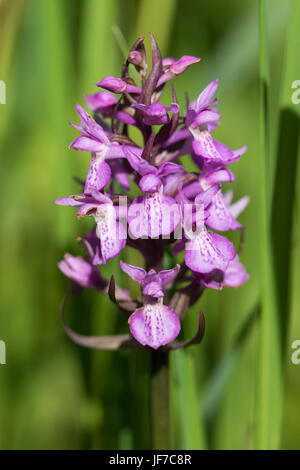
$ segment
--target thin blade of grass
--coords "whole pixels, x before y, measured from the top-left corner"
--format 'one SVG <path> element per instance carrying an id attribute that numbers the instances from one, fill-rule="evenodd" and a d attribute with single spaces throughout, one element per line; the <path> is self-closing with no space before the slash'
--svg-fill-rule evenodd
<path id="1" fill-rule="evenodd" d="M 255 445 L 257 449 L 278 449 L 280 440 L 282 405 L 282 395 L 281 384 L 282 372 L 281 367 L 279 326 L 278 317 L 278 307 L 276 299 L 276 293 L 271 245 L 271 233 L 269 221 L 269 210 L 271 197 L 269 187 L 268 175 L 269 161 L 269 133 L 268 110 L 269 76 L 269 69 L 267 49 L 266 0 L 260 0 L 259 22 L 260 26 L 260 68 L 259 72 L 260 94 L 260 164 L 259 172 L 260 176 L 259 184 L 260 188 L 260 247 L 261 269 L 261 309 L 260 340 L 258 358 L 258 375 L 257 408 L 255 436 Z"/>
<path id="2" fill-rule="evenodd" d="M 290 274 L 291 268 L 292 246 L 293 212 L 295 200 L 297 165 L 297 159 L 299 150 L 300 106 L 292 102 L 293 84 L 300 76 L 300 58 L 299 54 L 300 46 L 299 24 L 300 20 L 300 2 L 294 0 L 290 13 L 290 22 L 286 48 L 285 66 L 281 93 L 276 168 L 272 210 L 272 236 L 274 263 L 277 288 L 276 292 L 280 315 L 280 326 L 282 346 L 282 353 L 284 354 L 286 343 L 290 312 Z"/>
<path id="3" fill-rule="evenodd" d="M 172 353 L 172 358 L 173 381 L 172 385 L 176 409 L 178 413 L 175 420 L 179 431 L 178 436 L 180 448 L 198 450 L 206 449 L 206 440 L 200 408 L 198 404 L 198 398 L 193 354 L 190 350 L 180 349 Z"/>
<path id="4" fill-rule="evenodd" d="M 11 63 L 15 49 L 16 38 L 20 22 L 23 16 L 25 0 L 16 0 L 8 2 L 8 1 L 0 3 L 0 79 L 4 81 L 6 90 L 5 95 L 9 96 L 11 91 L 10 74 Z M 7 128 L 12 111 L 11 100 L 5 96 L 6 100 L 5 111 L 1 110 L 0 119 L 0 142 L 1 142 Z"/>

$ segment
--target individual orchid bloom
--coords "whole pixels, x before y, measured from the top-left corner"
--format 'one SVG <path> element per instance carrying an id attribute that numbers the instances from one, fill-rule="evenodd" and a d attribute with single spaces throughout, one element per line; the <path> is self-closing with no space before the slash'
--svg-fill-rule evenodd
<path id="1" fill-rule="evenodd" d="M 89 215 L 94 217 L 96 224 L 96 234 L 100 242 L 100 247 L 97 258 L 98 264 L 106 264 L 107 260 L 116 256 L 120 253 L 126 244 L 127 235 L 123 224 L 117 220 L 117 212 L 111 200 L 108 196 L 101 193 L 93 192 L 91 197 L 85 195 L 71 196 L 65 198 L 57 199 L 55 203 L 62 205 L 68 205 L 78 207 L 78 217 Z"/>
<path id="2" fill-rule="evenodd" d="M 130 63 L 136 66 L 141 66 L 143 63 L 143 59 L 142 55 L 139 51 L 135 50 L 134 50 L 129 53 L 128 58 L 129 63 Z"/>
<path id="3" fill-rule="evenodd" d="M 136 238 L 156 238 L 162 235 L 168 236 L 172 233 L 180 221 L 180 211 L 175 199 L 164 195 L 161 190 L 155 191 L 147 191 L 132 202 L 128 210 L 128 222 L 130 235 Z M 150 187 L 154 187 L 156 181 L 153 182 Z"/>
<path id="4" fill-rule="evenodd" d="M 58 263 L 58 267 L 62 272 L 64 274 L 75 282 L 80 286 L 84 288 L 89 288 L 98 290 L 105 293 L 108 283 L 101 275 L 99 269 L 88 261 L 81 257 L 75 257 L 68 253 L 66 253 L 63 260 Z"/>
<path id="5" fill-rule="evenodd" d="M 217 165 L 226 166 L 230 164 L 239 160 L 241 155 L 243 155 L 247 149 L 247 145 L 237 150 L 232 151 L 225 145 L 213 139 L 211 135 L 207 129 L 200 130 L 201 128 L 194 129 L 190 127 L 190 131 L 194 138 L 192 145 L 194 153 L 199 156 L 213 164 Z"/>
<path id="6" fill-rule="evenodd" d="M 196 273 L 195 276 L 198 281 L 206 287 L 218 290 L 228 287 L 234 288 L 235 287 L 239 287 L 245 283 L 249 278 L 249 276 L 244 267 L 241 263 L 239 259 L 238 255 L 236 255 L 233 260 L 230 261 L 225 271 L 224 272 L 217 270 L 213 271 L 209 273 L 205 274 Z"/>
<path id="7" fill-rule="evenodd" d="M 120 260 L 120 265 L 122 270 L 134 280 L 138 282 L 141 286 L 143 295 L 158 298 L 164 297 L 163 286 L 169 282 L 178 274 L 181 265 L 176 265 L 176 267 L 172 269 L 168 270 L 163 270 L 158 273 L 152 268 L 148 273 L 142 268 L 130 265 Z"/>
<path id="8" fill-rule="evenodd" d="M 217 190 L 221 189 L 220 183 L 225 182 L 231 182 L 235 180 L 235 176 L 229 169 L 220 167 L 221 168 L 203 170 L 199 177 L 193 181 L 187 184 L 184 188 L 184 193 L 189 199 L 193 199 L 199 194 L 207 190 L 213 186 L 214 188 L 213 192 L 216 194 Z"/>
<path id="9" fill-rule="evenodd" d="M 111 76 L 105 76 L 98 84 L 97 82 L 97 86 L 105 89 L 112 92 L 119 94 L 123 93 L 128 94 L 140 94 L 142 90 L 138 87 L 134 85 L 128 83 L 124 80 Z"/>
<path id="10" fill-rule="evenodd" d="M 72 125 L 83 134 L 73 141 L 69 147 L 74 149 L 92 152 L 92 156 L 88 173 L 85 185 L 85 193 L 90 195 L 92 190 L 101 190 L 107 185 L 111 177 L 111 169 L 109 165 L 106 161 L 108 159 L 124 158 L 124 153 L 121 145 L 117 142 L 111 142 L 103 128 L 78 104 L 76 107 L 82 126 Z"/>
<path id="11" fill-rule="evenodd" d="M 167 107 L 160 103 L 156 102 L 148 106 L 141 104 L 134 104 L 131 106 L 142 111 L 144 115 L 142 120 L 144 124 L 149 126 L 156 125 L 169 124 L 170 120 L 168 113 L 168 111 L 172 111 L 172 113 L 179 113 L 179 107 L 177 103 L 172 103 L 170 107 Z"/>
<path id="12" fill-rule="evenodd" d="M 189 66 L 196 63 L 200 61 L 200 58 L 191 56 L 182 56 L 179 60 L 175 60 L 168 58 L 166 62 L 166 59 L 163 64 L 165 69 L 163 75 L 158 79 L 157 88 L 163 84 L 167 81 L 177 76 L 182 74 Z"/>
<path id="13" fill-rule="evenodd" d="M 104 294 L 108 294 L 109 283 L 100 273 L 99 269 L 89 261 L 79 256 L 75 257 L 68 253 L 66 253 L 63 260 L 58 263 L 58 266 L 62 273 L 74 282 L 74 283 L 82 288 L 88 288 L 96 290 Z M 125 301 L 130 300 L 130 295 L 128 291 L 117 285 L 116 284 L 115 289 L 116 298 L 120 301 L 125 300 Z"/>
<path id="14" fill-rule="evenodd" d="M 239 214 L 247 205 L 250 199 L 246 196 L 241 199 L 231 206 L 227 203 L 220 189 L 213 197 L 211 203 L 209 207 L 209 214 L 206 220 L 206 225 L 215 230 L 221 231 L 232 230 L 236 230 L 242 227 L 240 223 L 235 219 Z"/>
<path id="15" fill-rule="evenodd" d="M 173 232 L 180 220 L 180 212 L 176 202 L 174 199 L 163 194 L 163 177 L 173 173 L 182 174 L 184 168 L 174 163 L 168 162 L 162 164 L 160 168 L 156 168 L 132 153 L 128 151 L 127 158 L 132 167 L 142 176 L 139 185 L 144 194 L 135 199 L 130 206 L 128 212 L 128 220 L 130 233 L 137 238 L 155 238 L 161 235 L 168 235 Z"/>
<path id="16" fill-rule="evenodd" d="M 206 88 L 202 91 L 197 100 L 194 101 L 189 104 L 186 117 L 186 125 L 192 129 L 195 129 L 201 126 L 205 126 L 208 131 L 212 132 L 218 123 L 221 118 L 221 115 L 217 113 L 215 105 L 216 105 L 218 100 L 216 99 L 212 102 L 212 98 L 218 86 L 219 81 L 217 78 L 216 80 L 208 84 Z"/>
<path id="17" fill-rule="evenodd" d="M 155 185 L 152 189 L 154 191 L 163 184 L 162 179 L 167 176 L 171 174 L 183 174 L 184 170 L 184 166 L 171 162 L 165 162 L 158 167 L 153 166 L 146 160 L 141 157 L 142 149 L 138 148 L 133 148 L 127 147 L 123 149 L 128 161 L 131 166 L 142 178 L 148 175 L 152 175 L 154 177 Z M 147 189 L 140 188 L 146 191 Z M 143 180 L 146 181 L 147 179 Z"/>
<path id="18" fill-rule="evenodd" d="M 209 233 L 205 228 L 194 235 L 192 239 L 188 241 L 186 245 L 185 260 L 186 265 L 193 271 L 203 273 L 208 273 L 215 269 L 224 271 L 228 268 L 229 263 L 236 255 L 233 244 L 224 237 L 218 234 Z"/>
<path id="19" fill-rule="evenodd" d="M 164 295 L 162 289 L 163 285 L 172 280 L 179 270 L 179 265 L 170 270 L 161 271 L 157 273 L 152 268 L 148 273 L 143 269 L 128 264 L 121 261 L 120 263 L 122 270 L 141 285 L 144 301 L 143 307 L 135 311 L 129 318 L 129 324 L 131 333 L 136 340 L 143 345 L 147 345 L 154 349 L 156 349 L 173 341 L 179 334 L 181 327 L 179 317 L 173 310 L 162 303 Z"/>
<path id="20" fill-rule="evenodd" d="M 175 311 L 163 304 L 159 300 L 149 303 L 145 303 L 143 307 L 137 310 L 130 316 L 128 321 L 131 333 L 138 342 L 144 346 L 149 346 L 154 349 L 158 349 L 160 347 L 172 342 L 179 334 L 181 327 L 179 318 Z"/>
<path id="21" fill-rule="evenodd" d="M 101 112 L 105 116 L 111 116 L 111 111 L 115 106 L 118 102 L 117 98 L 109 92 L 105 91 L 101 91 L 91 95 L 85 93 L 84 98 L 87 106 L 91 111 L 96 112 Z"/>
<path id="22" fill-rule="evenodd" d="M 118 101 L 115 96 L 110 93 L 106 91 L 102 91 L 92 95 L 84 95 L 87 107 L 92 111 L 96 113 L 101 113 L 104 118 L 113 118 L 117 120 L 126 124 L 132 125 L 136 125 L 135 119 L 129 114 L 131 110 L 129 107 L 127 108 L 120 109 L 117 107 Z"/>

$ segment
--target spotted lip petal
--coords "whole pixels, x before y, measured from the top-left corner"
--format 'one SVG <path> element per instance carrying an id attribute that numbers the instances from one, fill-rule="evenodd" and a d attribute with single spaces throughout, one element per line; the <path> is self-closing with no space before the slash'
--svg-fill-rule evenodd
<path id="1" fill-rule="evenodd" d="M 180 220 L 180 212 L 175 200 L 169 197 L 163 195 L 159 192 L 155 192 L 146 194 L 135 199 L 130 206 L 128 212 L 128 221 L 131 234 L 136 238 L 140 238 L 144 237 L 155 238 L 161 235 L 168 235 L 172 233 Z"/>
<path id="2" fill-rule="evenodd" d="M 113 206 L 107 204 L 106 207 L 100 208 L 102 213 L 99 217 L 99 213 L 95 216 L 97 225 L 96 230 L 96 234 L 100 241 L 101 258 L 102 264 L 106 264 L 108 259 L 113 258 L 119 254 L 126 244 L 126 232 L 122 224 L 116 221 L 116 213 Z"/>
<path id="3" fill-rule="evenodd" d="M 220 235 L 212 233 L 208 233 L 206 230 L 202 230 L 201 232 L 188 242 L 186 246 L 185 261 L 187 266 L 193 271 L 203 273 L 208 273 L 215 269 L 225 271 L 229 263 L 236 255 L 233 244 L 224 237 Z"/>
<path id="4" fill-rule="evenodd" d="M 173 341 L 178 335 L 181 328 L 180 321 L 176 313 L 170 308 L 160 303 L 153 304 L 147 304 L 142 308 L 135 311 L 129 318 L 129 324 L 130 330 L 134 338 L 141 344 L 145 346 L 147 345 L 154 349 L 156 349 Z"/>
<path id="5" fill-rule="evenodd" d="M 220 152 L 221 149 L 217 147 L 209 132 L 206 130 L 199 131 L 198 129 L 194 130 L 190 129 L 194 137 L 193 144 L 192 144 L 195 154 L 203 158 L 219 164 L 224 163 L 225 160 Z M 230 153 L 229 149 L 228 150 Z"/>
<path id="6" fill-rule="evenodd" d="M 206 220 L 206 224 L 211 228 L 215 230 L 221 231 L 232 230 L 236 230 L 241 228 L 241 225 L 233 216 L 226 205 L 221 191 L 219 191 L 212 197 L 212 202 L 209 208 L 209 215 Z"/>
<path id="7" fill-rule="evenodd" d="M 111 170 L 109 165 L 102 159 L 105 157 L 99 157 L 96 155 L 94 155 L 91 160 L 85 186 L 85 191 L 84 189 L 85 194 L 91 194 L 91 191 L 96 190 L 100 190 L 104 188 L 109 182 L 111 177 Z"/>

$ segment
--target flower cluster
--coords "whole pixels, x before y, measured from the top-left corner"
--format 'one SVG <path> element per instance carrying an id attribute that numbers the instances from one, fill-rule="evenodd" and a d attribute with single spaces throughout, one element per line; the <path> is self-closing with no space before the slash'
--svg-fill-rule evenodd
<path id="1" fill-rule="evenodd" d="M 57 199 L 55 203 L 77 207 L 79 217 L 89 216 L 94 218 L 95 226 L 82 240 L 88 256 L 84 259 L 67 254 L 58 267 L 79 287 L 96 289 L 105 294 L 129 315 L 129 327 L 135 342 L 156 349 L 169 344 L 179 335 L 182 318 L 188 307 L 197 301 L 205 288 L 221 289 L 225 286 L 238 287 L 247 280 L 248 276 L 232 243 L 226 237 L 215 232 L 243 229 L 237 218 L 248 202 L 247 196 L 232 204 L 232 192 L 222 193 L 221 182 L 232 182 L 235 178 L 228 166 L 237 161 L 247 148 L 232 150 L 212 137 L 212 133 L 219 124 L 221 117 L 217 110 L 217 100 L 214 96 L 218 86 L 218 80 L 209 83 L 196 100 L 188 103 L 185 111 L 180 110 L 172 81 L 188 67 L 200 61 L 198 57 L 184 56 L 177 60 L 173 58 L 163 58 L 152 34 L 152 67 L 148 74 L 144 38 L 139 38 L 134 44 L 123 67 L 121 78 L 106 76 L 96 85 L 103 90 L 91 95 L 85 95 L 86 105 L 93 114 L 93 118 L 80 105 L 76 107 L 80 124 L 71 124 L 80 134 L 69 147 L 92 154 L 82 194 Z M 141 297 L 136 300 L 131 299 L 129 292 L 115 284 L 113 277 L 108 281 L 101 276 L 98 266 L 104 265 L 123 251 L 126 245 L 138 249 L 145 259 L 145 267 L 137 267 L 120 260 L 120 268 L 141 287 Z M 164 254 L 166 250 L 182 258 L 182 263 L 164 270 Z M 188 172 L 180 160 L 183 155 L 190 155 L 198 171 Z M 166 87 L 170 85 L 172 99 L 167 107 L 159 101 Z M 142 146 L 132 140 L 133 127 L 140 131 Z M 139 197 L 129 197 L 133 187 L 138 187 Z M 132 68 L 139 79 L 138 85 L 129 73 Z"/>

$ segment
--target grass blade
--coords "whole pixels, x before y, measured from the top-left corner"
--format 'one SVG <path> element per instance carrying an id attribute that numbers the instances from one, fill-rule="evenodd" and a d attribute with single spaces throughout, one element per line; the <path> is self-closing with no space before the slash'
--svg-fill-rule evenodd
<path id="1" fill-rule="evenodd" d="M 260 166 L 259 170 L 260 178 L 260 245 L 261 267 L 261 314 L 258 377 L 256 432 L 256 449 L 278 449 L 280 441 L 282 399 L 281 380 L 282 376 L 281 365 L 279 331 L 278 312 L 271 245 L 271 233 L 269 219 L 270 195 L 268 178 L 269 158 L 269 133 L 268 110 L 269 72 L 267 49 L 266 4 L 266 0 L 260 0 L 260 15 L 259 19 L 260 29 L 260 68 L 259 72 L 260 90 Z"/>
<path id="2" fill-rule="evenodd" d="M 198 404 L 198 399 L 194 364 L 194 360 L 191 350 L 180 349 L 172 353 L 173 379 L 173 392 L 175 396 L 179 433 L 180 448 L 201 450 L 206 448 L 206 441 L 201 414 Z"/>
<path id="3" fill-rule="evenodd" d="M 290 278 L 292 245 L 293 212 L 295 199 L 297 164 L 297 159 L 299 147 L 300 113 L 299 105 L 293 103 L 291 98 L 293 92 L 292 85 L 296 79 L 300 77 L 300 60 L 299 56 L 300 40 L 299 32 L 300 12 L 300 3 L 294 0 L 292 4 L 288 37 L 286 48 L 286 56 L 281 94 L 277 154 L 276 168 L 272 212 L 272 234 L 274 263 L 277 287 L 276 292 L 280 315 L 280 325 L 282 345 L 282 351 L 285 351 L 287 331 L 290 312 Z"/>

